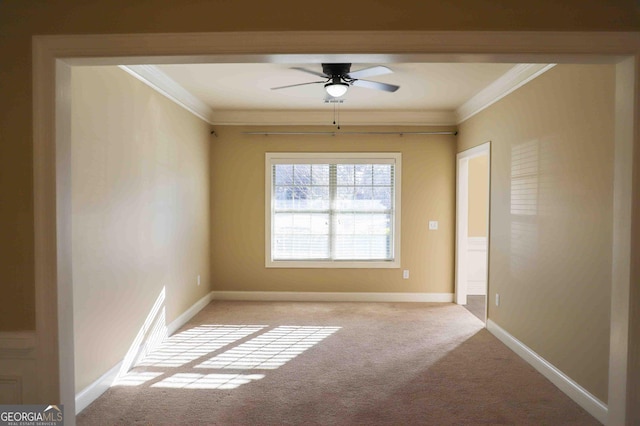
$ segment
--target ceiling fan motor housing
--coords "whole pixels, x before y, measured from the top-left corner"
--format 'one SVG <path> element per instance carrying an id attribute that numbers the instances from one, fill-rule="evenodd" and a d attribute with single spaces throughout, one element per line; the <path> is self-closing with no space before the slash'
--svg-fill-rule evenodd
<path id="1" fill-rule="evenodd" d="M 333 77 L 338 77 L 345 76 L 350 73 L 351 63 L 332 63 L 334 64 L 326 63 L 322 64 L 323 73 L 328 76 Z"/>

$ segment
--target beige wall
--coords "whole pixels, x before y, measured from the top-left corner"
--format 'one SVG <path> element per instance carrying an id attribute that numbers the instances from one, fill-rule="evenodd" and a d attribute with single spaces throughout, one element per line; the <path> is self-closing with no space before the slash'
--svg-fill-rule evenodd
<path id="1" fill-rule="evenodd" d="M 468 166 L 469 191 L 468 196 L 468 237 L 487 237 L 487 231 L 488 177 L 488 155 L 481 155 L 470 159 Z"/>
<path id="2" fill-rule="evenodd" d="M 612 249 L 614 66 L 559 65 L 479 114 L 461 124 L 458 151 L 488 140 L 492 141 L 491 222 L 489 297 L 489 317 L 604 402 L 607 398 Z M 500 307 L 493 304 L 496 292 L 500 294 Z"/>
<path id="3" fill-rule="evenodd" d="M 479 2 L 475 0 L 464 0 L 456 2 L 407 1 L 400 3 L 389 0 L 353 0 L 348 6 L 359 13 L 334 14 L 335 8 L 344 8 L 343 1 L 326 2 L 311 14 L 306 2 L 286 0 L 275 9 L 268 1 L 242 0 L 223 2 L 172 2 L 164 0 L 133 1 L 128 0 L 92 1 L 81 0 L 23 1 L 0 1 L 0 52 L 4 60 L 0 62 L 0 211 L 0 222 L 3 226 L 0 247 L 0 330 L 35 329 L 34 294 L 34 245 L 33 214 L 31 36 L 39 34 L 94 34 L 290 30 L 569 30 L 592 31 L 598 30 L 625 31 L 640 29 L 640 14 L 635 2 L 622 0 L 566 1 L 560 6 L 556 0 L 527 1 L 507 7 L 503 2 Z"/>
<path id="4" fill-rule="evenodd" d="M 253 291 L 371 292 L 420 292 L 453 293 L 453 287 L 455 211 L 455 156 L 456 144 L 454 136 L 418 136 L 362 135 L 320 136 L 259 136 L 241 134 L 249 130 L 263 130 L 267 128 L 216 127 L 218 137 L 212 139 L 211 152 L 212 182 L 212 281 L 214 290 Z M 264 174 L 265 152 L 315 151 L 324 152 L 385 151 L 402 153 L 402 173 L 401 258 L 402 268 L 410 270 L 410 279 L 402 280 L 402 269 L 298 269 L 265 268 L 265 187 Z M 439 221 L 439 231 L 428 231 L 429 219 Z M 322 129 L 301 127 L 294 130 L 320 130 Z M 378 130 L 391 131 L 392 127 Z"/>
<path id="5" fill-rule="evenodd" d="M 209 292 L 209 128 L 207 124 L 116 67 L 73 68 L 72 79 L 72 220 L 76 392 L 81 390 L 122 360 L 163 288 L 167 291 L 164 306 L 167 324 Z M 197 286 L 197 274 L 201 275 L 201 287 Z"/>

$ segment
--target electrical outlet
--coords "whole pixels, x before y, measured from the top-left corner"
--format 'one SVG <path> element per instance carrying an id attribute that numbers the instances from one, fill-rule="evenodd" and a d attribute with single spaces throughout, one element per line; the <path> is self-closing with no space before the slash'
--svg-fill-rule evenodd
<path id="1" fill-rule="evenodd" d="M 438 221 L 429 221 L 429 230 L 438 230 Z"/>
<path id="2" fill-rule="evenodd" d="M 197 277 L 197 285 L 200 286 L 201 284 L 201 277 L 199 274 Z"/>
<path id="3" fill-rule="evenodd" d="M 403 279 L 409 279 L 409 270 L 403 270 Z"/>
<path id="4" fill-rule="evenodd" d="M 500 305 L 500 295 L 497 293 L 496 292 L 495 299 L 495 305 L 498 306 Z"/>

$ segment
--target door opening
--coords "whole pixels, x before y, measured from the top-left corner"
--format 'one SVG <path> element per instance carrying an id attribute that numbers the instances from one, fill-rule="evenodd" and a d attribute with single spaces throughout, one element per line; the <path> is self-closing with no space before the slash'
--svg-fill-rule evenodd
<path id="1" fill-rule="evenodd" d="M 462 152 L 457 155 L 456 262 L 456 303 L 464 306 L 482 321 L 486 322 L 487 317 L 488 283 L 489 203 L 490 195 L 490 142 Z"/>

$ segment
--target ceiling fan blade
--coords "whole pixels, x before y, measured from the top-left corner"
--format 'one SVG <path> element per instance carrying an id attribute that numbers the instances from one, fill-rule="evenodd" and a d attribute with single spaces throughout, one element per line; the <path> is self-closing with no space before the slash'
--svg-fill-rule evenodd
<path id="1" fill-rule="evenodd" d="M 283 86 L 270 88 L 272 89 L 270 90 L 276 90 L 294 87 L 307 85 L 314 84 L 322 83 L 326 83 L 326 81 L 313 81 L 315 82 L 311 82 L 296 84 Z"/>
<path id="2" fill-rule="evenodd" d="M 358 79 L 368 77 L 393 73 L 393 71 L 387 67 L 383 66 L 375 66 L 351 72 L 347 75 L 351 78 Z"/>
<path id="3" fill-rule="evenodd" d="M 325 78 L 329 78 L 329 76 L 328 76 L 323 73 L 315 71 L 300 67 L 292 67 L 291 69 L 297 70 L 320 77 Z"/>
<path id="4" fill-rule="evenodd" d="M 394 92 L 398 90 L 399 86 L 378 82 L 366 80 L 356 80 L 351 83 L 355 86 L 373 89 L 385 91 L 390 92 Z"/>

